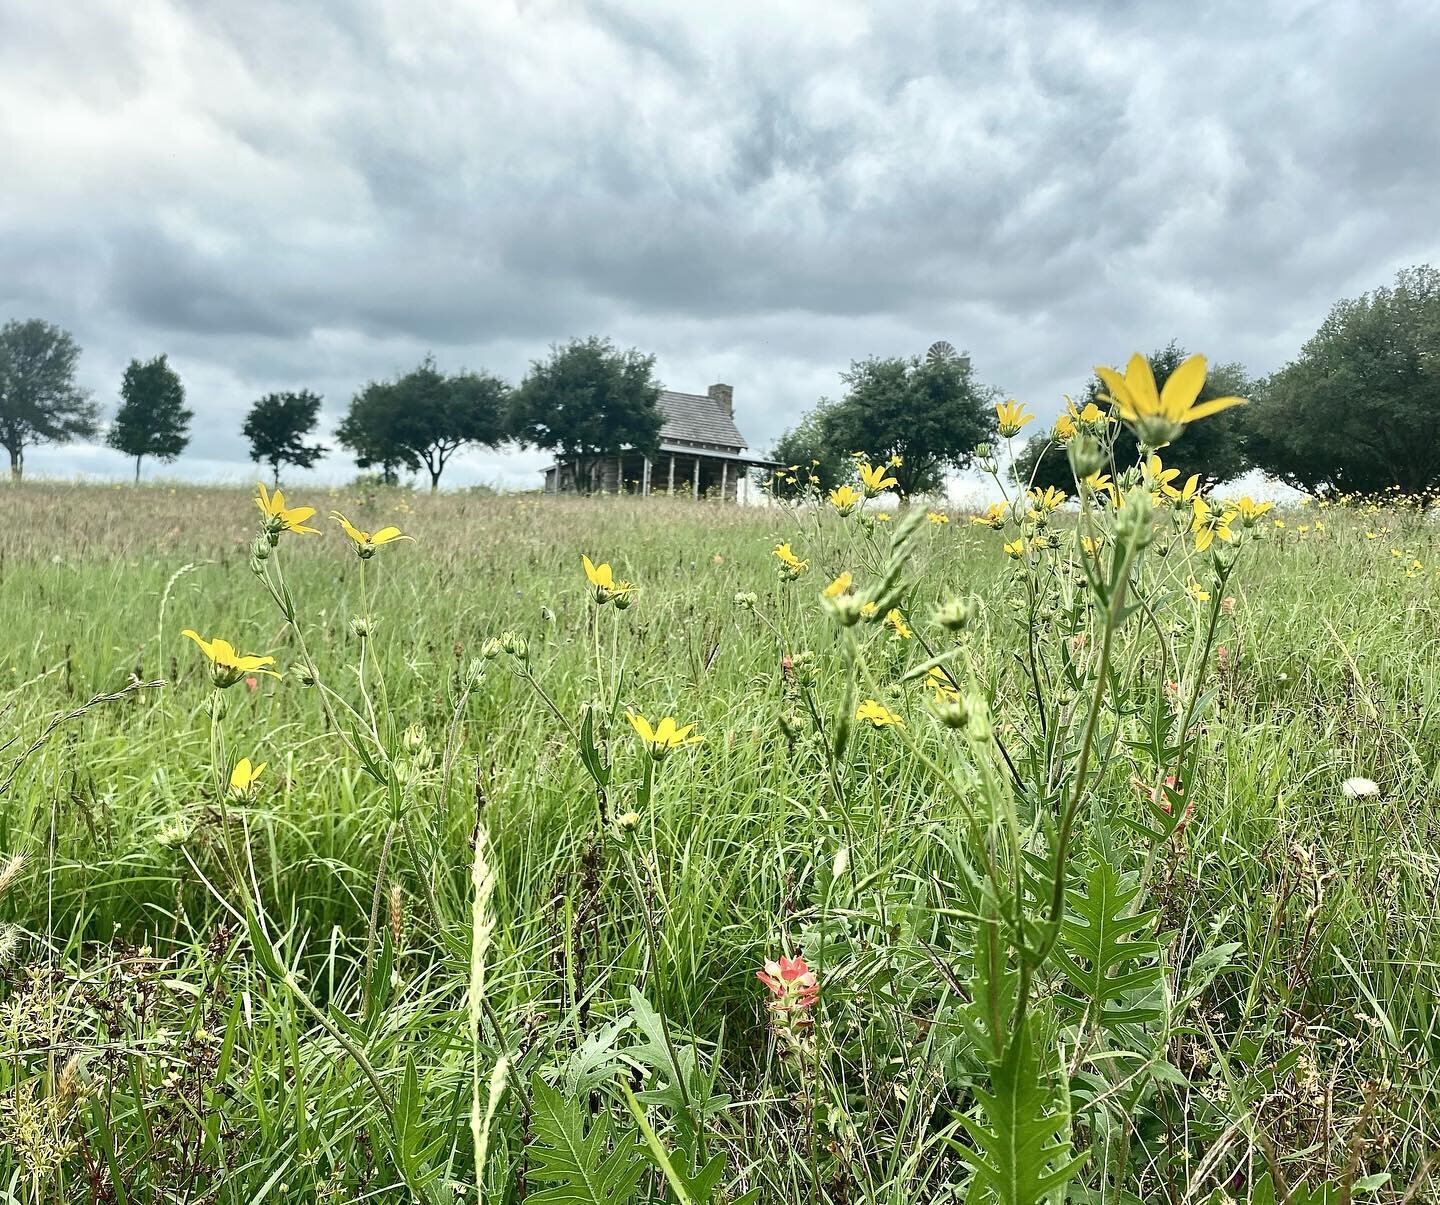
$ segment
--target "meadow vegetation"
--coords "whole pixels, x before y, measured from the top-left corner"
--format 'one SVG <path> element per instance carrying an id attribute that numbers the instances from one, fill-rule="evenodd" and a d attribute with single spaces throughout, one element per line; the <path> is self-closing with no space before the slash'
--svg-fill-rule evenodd
<path id="1" fill-rule="evenodd" d="M 1193 417 L 1156 410 L 1116 373 L 1117 410 L 1139 434 L 1141 465 L 1106 463 L 1111 417 L 1075 411 L 1054 432 L 1081 479 L 1078 509 L 1041 490 L 975 516 L 917 507 L 882 512 L 888 466 L 860 463 L 848 492 L 799 506 L 305 489 L 284 500 L 222 488 L 31 485 L 10 492 L 0 552 L 0 1200 L 51 1201 L 1027 1202 L 1426 1201 L 1440 1193 L 1436 757 L 1440 741 L 1439 564 L 1430 512 L 1400 498 L 1281 507 L 1210 497 L 1147 455 Z M 997 415 L 1011 439 L 1029 420 L 1019 409 Z"/>

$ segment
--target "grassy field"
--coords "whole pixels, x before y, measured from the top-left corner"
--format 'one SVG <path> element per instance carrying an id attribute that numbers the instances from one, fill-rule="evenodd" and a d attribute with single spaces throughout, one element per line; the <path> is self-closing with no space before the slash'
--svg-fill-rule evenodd
<path id="1" fill-rule="evenodd" d="M 322 536 L 286 532 L 251 566 L 261 512 L 241 491 L 30 484 L 8 493 L 0 556 L 0 1063 L 0 1201 L 828 1201 L 1436 1201 L 1440 1190 L 1440 1018 L 1436 1014 L 1440 876 L 1440 614 L 1434 525 L 1410 508 L 1308 507 L 1264 514 L 1202 552 L 1165 498 L 1142 538 L 1128 511 L 1033 513 L 984 524 L 688 503 L 298 490 Z M 276 659 L 221 691 L 187 628 Z M 701 740 L 652 759 L 626 714 L 691 724 Z M 366 531 L 397 524 L 407 536 L 363 559 L 327 513 L 335 507 Z M 771 990 L 755 972 L 793 954 L 815 974 Z M 598 603 L 581 554 L 635 587 Z M 229 785 L 240 757 L 267 766 L 248 790 Z M 804 564 L 787 581 L 777 542 Z M 1084 531 L 1103 543 L 1087 575 Z"/>

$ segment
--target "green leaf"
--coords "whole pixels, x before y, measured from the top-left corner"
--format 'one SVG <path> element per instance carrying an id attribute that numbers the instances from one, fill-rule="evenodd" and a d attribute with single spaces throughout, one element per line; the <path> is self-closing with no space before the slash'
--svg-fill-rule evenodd
<path id="1" fill-rule="evenodd" d="M 991 1090 L 975 1089 L 983 1111 L 983 1120 L 959 1117 L 973 1144 L 973 1149 L 951 1142 L 974 1174 L 966 1201 L 976 1203 L 991 1201 L 1006 1205 L 1034 1205 L 1069 1182 L 1086 1157 L 1072 1156 L 1068 1133 L 1070 1118 L 1063 1091 L 1044 1075 L 1034 1049 L 1033 1024 L 1026 1024 L 1011 1039 L 1002 1060 L 988 1064 Z"/>
<path id="2" fill-rule="evenodd" d="M 1159 1019 L 1162 1010 L 1135 1002 L 1158 989 L 1162 984 L 1161 945 L 1150 935 L 1157 913 L 1152 910 L 1131 915 L 1129 910 L 1140 890 L 1138 882 L 1123 883 L 1107 860 L 1097 857 L 1091 867 L 1085 891 L 1068 890 L 1060 940 L 1053 955 L 1072 992 L 1059 994 L 1060 1001 L 1078 1017 L 1107 1028 Z"/>
<path id="3" fill-rule="evenodd" d="M 587 1131 L 585 1108 L 536 1076 L 532 1079 L 533 1133 L 531 1179 L 550 1186 L 530 1194 L 526 1199 L 534 1205 L 625 1205 L 636 1200 L 639 1184 L 649 1167 L 643 1147 L 638 1144 L 632 1131 L 617 1136 L 608 1113 L 594 1115 Z"/>

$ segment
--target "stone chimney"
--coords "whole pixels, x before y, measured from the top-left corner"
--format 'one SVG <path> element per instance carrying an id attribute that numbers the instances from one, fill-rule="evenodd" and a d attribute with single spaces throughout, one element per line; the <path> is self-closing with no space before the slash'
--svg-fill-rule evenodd
<path id="1" fill-rule="evenodd" d="M 727 415 L 733 418 L 734 413 L 733 406 L 733 389 L 731 385 L 722 383 L 717 383 L 709 386 L 707 392 L 709 397 L 723 407 Z"/>

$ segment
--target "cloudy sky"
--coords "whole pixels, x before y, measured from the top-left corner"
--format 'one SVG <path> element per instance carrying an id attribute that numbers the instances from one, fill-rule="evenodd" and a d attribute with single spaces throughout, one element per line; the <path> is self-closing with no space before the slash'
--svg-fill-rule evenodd
<path id="1" fill-rule="evenodd" d="M 176 476 L 246 480 L 251 474 L 239 428 L 249 402 L 271 389 L 320 391 L 333 424 L 360 383 L 410 368 L 429 349 L 444 368 L 486 368 L 514 380 L 554 341 L 597 332 L 655 353 L 665 385 L 697 392 L 716 379 L 734 383 L 739 426 L 761 450 L 823 394 L 852 357 L 917 353 L 941 337 L 970 352 L 980 376 L 1051 416 L 1092 365 L 1170 340 L 1265 373 L 1289 359 L 1336 299 L 1382 284 L 1402 265 L 1440 260 L 1440 5 L 1433 2 L 943 3 L 405 0 L 0 0 L 0 319 L 42 317 L 71 329 L 83 348 L 82 381 L 111 413 L 125 362 L 165 351 L 184 378 L 198 421 Z M 453 481 L 535 485 L 540 454 L 473 450 L 448 471 Z M 129 464 L 104 448 L 74 446 L 29 454 L 30 472 L 124 476 Z M 354 469 L 337 455 L 319 473 L 340 480 Z"/>

